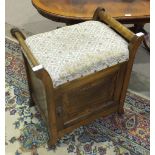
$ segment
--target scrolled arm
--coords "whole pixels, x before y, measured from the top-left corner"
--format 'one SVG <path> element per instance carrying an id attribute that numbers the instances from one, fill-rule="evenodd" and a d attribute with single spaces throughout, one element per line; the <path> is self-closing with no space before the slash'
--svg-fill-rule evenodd
<path id="1" fill-rule="evenodd" d="M 111 27 L 124 37 L 126 39 L 130 42 L 133 38 L 135 35 L 134 33 L 127 28 L 122 24 L 116 20 L 108 14 L 106 13 L 104 8 L 99 8 L 101 7 L 97 8 L 95 12 L 94 13 L 93 19 L 96 20 L 102 21 L 109 25 Z"/>
<path id="2" fill-rule="evenodd" d="M 25 57 L 34 71 L 42 68 L 42 65 L 40 65 L 34 56 L 29 48 L 26 44 L 25 41 L 25 37 L 23 33 L 18 29 L 16 28 L 12 28 L 10 32 L 11 32 L 12 36 L 17 39 L 19 43 L 23 49 L 22 51 Z"/>

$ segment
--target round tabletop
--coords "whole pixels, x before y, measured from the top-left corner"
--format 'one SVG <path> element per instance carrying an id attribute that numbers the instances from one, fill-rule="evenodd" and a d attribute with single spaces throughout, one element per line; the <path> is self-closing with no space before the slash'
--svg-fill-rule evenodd
<path id="1" fill-rule="evenodd" d="M 143 21 L 147 23 L 149 21 L 150 15 L 150 0 L 32 0 L 32 4 L 35 6 L 39 13 L 43 14 L 42 15 L 55 21 L 66 22 L 64 23 L 71 22 L 78 22 L 82 21 L 91 20 L 93 16 L 93 14 L 97 7 L 102 7 L 113 17 L 125 23 L 143 22 L 141 21 Z"/>

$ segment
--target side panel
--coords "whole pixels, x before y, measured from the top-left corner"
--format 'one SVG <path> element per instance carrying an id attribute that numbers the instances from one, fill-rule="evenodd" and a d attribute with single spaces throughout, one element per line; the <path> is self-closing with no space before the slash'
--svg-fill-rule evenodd
<path id="1" fill-rule="evenodd" d="M 41 113 L 42 113 L 46 120 L 47 120 L 48 116 L 47 106 L 46 97 L 45 89 L 43 84 L 41 80 L 36 77 L 36 76 L 29 65 L 28 63 L 27 66 L 28 72 L 30 79 L 29 77 L 30 83 L 30 89 L 32 98 L 35 103 L 35 105 L 37 105 L 38 106 Z"/>

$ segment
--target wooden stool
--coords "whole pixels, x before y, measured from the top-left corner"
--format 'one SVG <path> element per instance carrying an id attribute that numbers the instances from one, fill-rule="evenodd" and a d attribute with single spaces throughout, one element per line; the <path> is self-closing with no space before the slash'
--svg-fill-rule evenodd
<path id="1" fill-rule="evenodd" d="M 132 68 L 136 52 L 143 39 L 143 33 L 135 34 L 121 24 L 106 13 L 104 9 L 98 8 L 94 14 L 94 21 L 88 21 L 70 26 L 63 27 L 53 31 L 35 35 L 26 39 L 22 33 L 17 29 L 15 28 L 11 30 L 12 35 L 18 40 L 23 50 L 24 59 L 27 70 L 29 85 L 31 96 L 35 104 L 39 107 L 41 113 L 47 124 L 50 134 L 49 145 L 53 145 L 58 141 L 56 140 L 65 134 L 82 125 L 89 123 L 97 118 L 109 115 L 114 112 L 123 113 L 124 102 Z"/>

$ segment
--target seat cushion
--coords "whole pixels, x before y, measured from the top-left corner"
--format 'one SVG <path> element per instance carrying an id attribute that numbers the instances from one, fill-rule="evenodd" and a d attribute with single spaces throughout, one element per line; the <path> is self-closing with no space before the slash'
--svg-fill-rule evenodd
<path id="1" fill-rule="evenodd" d="M 129 55 L 128 44 L 123 38 L 105 24 L 97 21 L 87 21 L 82 23 L 64 27 L 48 32 L 35 35 L 27 38 L 26 43 L 36 58 L 44 67 L 49 73 L 53 81 L 54 87 L 58 86 L 69 81 L 76 79 L 82 76 L 88 75 L 94 72 L 99 71 L 106 68 L 125 61 L 128 60 Z"/>

